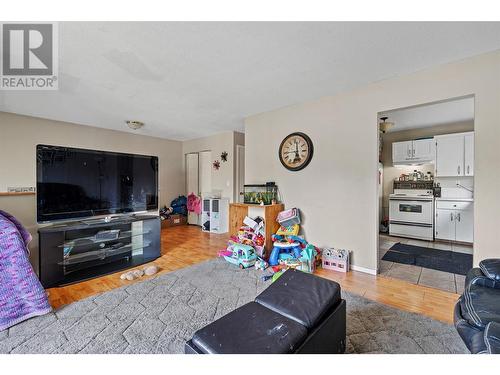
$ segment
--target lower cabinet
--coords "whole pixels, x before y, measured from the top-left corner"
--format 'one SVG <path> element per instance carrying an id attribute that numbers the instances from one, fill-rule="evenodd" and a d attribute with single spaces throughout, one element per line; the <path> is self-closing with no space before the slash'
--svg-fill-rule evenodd
<path id="1" fill-rule="evenodd" d="M 456 219 L 455 223 L 456 227 L 456 241 L 467 242 L 473 242 L 473 210 L 456 210 Z"/>
<path id="2" fill-rule="evenodd" d="M 435 231 L 435 238 L 445 240 L 465 242 L 473 242 L 473 202 L 466 202 L 438 201 L 436 204 Z"/>

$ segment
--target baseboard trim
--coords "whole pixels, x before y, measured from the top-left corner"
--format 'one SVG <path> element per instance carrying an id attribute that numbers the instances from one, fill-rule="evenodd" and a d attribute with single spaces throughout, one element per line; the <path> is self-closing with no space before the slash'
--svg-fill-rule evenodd
<path id="1" fill-rule="evenodd" d="M 350 266 L 351 270 L 352 270 L 365 273 L 372 275 L 377 275 L 377 270 L 366 268 L 354 265 L 352 265 Z"/>

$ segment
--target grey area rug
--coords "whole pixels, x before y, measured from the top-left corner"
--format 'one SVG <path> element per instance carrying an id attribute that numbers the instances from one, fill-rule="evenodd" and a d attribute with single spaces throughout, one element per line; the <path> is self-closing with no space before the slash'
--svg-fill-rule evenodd
<path id="1" fill-rule="evenodd" d="M 123 287 L 70 304 L 44 316 L 33 318 L 0 333 L 0 353 L 183 353 L 184 342 L 198 329 L 253 299 L 269 285 L 270 281 L 262 282 L 260 278 L 261 272 L 254 269 L 241 270 L 221 259 L 215 259 Z M 468 353 L 467 349 L 452 326 L 418 315 L 398 310 L 343 291 L 347 304 L 347 353 Z"/>

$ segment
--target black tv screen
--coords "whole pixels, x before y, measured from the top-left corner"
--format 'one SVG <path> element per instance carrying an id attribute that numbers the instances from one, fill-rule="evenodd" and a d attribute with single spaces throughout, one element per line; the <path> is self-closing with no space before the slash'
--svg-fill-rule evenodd
<path id="1" fill-rule="evenodd" d="M 148 156 L 43 145 L 37 145 L 37 221 L 41 222 L 113 214 L 128 213 L 158 209 L 158 158 L 154 156 Z"/>

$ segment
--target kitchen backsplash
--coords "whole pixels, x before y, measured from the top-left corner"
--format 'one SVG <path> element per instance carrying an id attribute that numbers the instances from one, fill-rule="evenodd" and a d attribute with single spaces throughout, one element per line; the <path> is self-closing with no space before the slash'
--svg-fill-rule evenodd
<path id="1" fill-rule="evenodd" d="M 474 188 L 474 177 L 435 177 L 435 183 L 439 183 L 441 187 L 441 196 L 449 198 L 473 198 L 473 193 L 461 187 L 456 185 L 458 183 L 463 186 L 471 190 L 475 189 Z"/>

